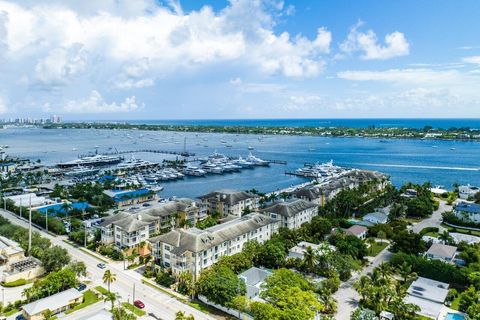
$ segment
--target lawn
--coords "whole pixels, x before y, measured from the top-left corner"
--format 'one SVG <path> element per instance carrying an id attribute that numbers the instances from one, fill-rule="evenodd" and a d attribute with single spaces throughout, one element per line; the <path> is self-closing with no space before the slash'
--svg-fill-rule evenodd
<path id="1" fill-rule="evenodd" d="M 24 279 L 19 279 L 11 282 L 3 283 L 2 282 L 2 286 L 7 287 L 16 287 L 21 286 L 26 284 L 28 282 Z"/>
<path id="2" fill-rule="evenodd" d="M 444 224 L 442 224 L 442 227 L 444 227 L 450 232 L 466 234 L 476 236 L 480 236 L 480 231 L 464 229 L 456 227 L 455 228 Z"/>
<path id="3" fill-rule="evenodd" d="M 450 307 L 451 309 L 459 311 L 460 294 L 458 294 L 458 295 L 451 303 Z"/>
<path id="4" fill-rule="evenodd" d="M 100 301 L 100 300 L 94 292 L 90 290 L 87 290 L 83 295 L 83 301 L 82 303 L 77 305 L 73 308 L 64 312 L 67 314 L 69 314 L 78 310 L 84 308 L 97 302 Z"/>
<path id="5" fill-rule="evenodd" d="M 386 248 L 388 244 L 387 242 L 382 243 L 380 242 L 376 242 L 370 246 L 367 250 L 368 252 L 368 256 L 370 256 L 374 257 L 379 254 L 382 250 Z"/>
<path id="6" fill-rule="evenodd" d="M 108 295 L 108 290 L 101 286 L 98 286 L 94 288 L 96 289 L 96 290 L 100 292 L 100 293 L 104 295 Z"/>
<path id="7" fill-rule="evenodd" d="M 18 309 L 13 309 L 9 311 L 4 314 L 5 316 L 9 317 L 15 314 L 21 310 Z"/>
<path id="8" fill-rule="evenodd" d="M 435 238 L 438 238 L 439 236 L 440 235 L 436 232 L 428 232 L 423 235 L 433 237 Z"/>
<path id="9" fill-rule="evenodd" d="M 145 315 L 146 313 L 146 312 L 129 303 L 124 302 L 123 301 L 122 306 L 132 312 L 136 315 L 140 317 Z"/>

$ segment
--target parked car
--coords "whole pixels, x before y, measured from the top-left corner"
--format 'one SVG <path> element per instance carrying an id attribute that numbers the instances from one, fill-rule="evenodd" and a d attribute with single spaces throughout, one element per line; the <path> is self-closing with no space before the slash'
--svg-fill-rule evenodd
<path id="1" fill-rule="evenodd" d="M 15 319 L 16 320 L 26 320 L 24 316 L 22 315 L 24 314 L 19 314 L 21 315 L 17 315 Z"/>
<path id="2" fill-rule="evenodd" d="M 141 206 L 146 207 L 148 207 L 152 205 L 148 203 L 145 203 Z"/>
<path id="3" fill-rule="evenodd" d="M 145 306 L 143 302 L 139 300 L 135 300 L 134 302 L 134 306 L 135 306 L 140 309 L 143 309 Z"/>
<path id="4" fill-rule="evenodd" d="M 104 263 L 100 263 L 96 265 L 98 266 L 97 267 L 101 269 L 105 269 L 106 268 L 106 264 Z"/>
<path id="5" fill-rule="evenodd" d="M 83 283 L 80 283 L 80 284 L 77 288 L 78 291 L 82 291 L 86 289 L 87 287 L 87 285 Z"/>

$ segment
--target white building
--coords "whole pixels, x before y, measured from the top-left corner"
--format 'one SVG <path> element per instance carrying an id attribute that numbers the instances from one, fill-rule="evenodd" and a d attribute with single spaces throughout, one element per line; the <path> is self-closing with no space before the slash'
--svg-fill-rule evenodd
<path id="1" fill-rule="evenodd" d="M 439 260 L 441 260 L 445 262 L 453 262 L 454 259 L 457 251 L 457 247 L 443 244 L 439 243 L 433 243 L 426 253 L 426 257 L 430 259 Z"/>
<path id="2" fill-rule="evenodd" d="M 474 203 L 460 202 L 455 206 L 454 211 L 455 216 L 464 221 L 480 223 L 480 205 Z"/>
<path id="3" fill-rule="evenodd" d="M 153 249 L 153 254 L 157 262 L 164 267 L 172 269 L 173 273 L 179 274 L 184 271 L 190 271 L 195 277 L 199 275 L 202 270 L 209 267 L 215 263 L 223 256 L 227 256 L 241 252 L 245 243 L 252 240 L 262 243 L 267 240 L 277 231 L 279 222 L 276 220 L 257 213 L 252 213 L 203 230 L 196 228 L 173 230 L 165 234 L 149 239 Z"/>
<path id="4" fill-rule="evenodd" d="M 173 228 L 181 219 L 189 222 L 193 225 L 201 218 L 201 210 L 193 200 L 185 198 L 181 198 L 158 205 L 141 211 L 137 213 L 130 213 L 124 212 L 107 217 L 100 225 L 101 229 L 101 242 L 106 245 L 113 244 L 119 248 L 132 247 L 136 246 L 151 237 L 152 235 L 157 234 L 164 230 Z"/>
<path id="5" fill-rule="evenodd" d="M 388 222 L 388 215 L 384 213 L 380 212 L 373 212 L 363 216 L 362 220 L 368 222 L 372 224 L 384 224 Z"/>
<path id="6" fill-rule="evenodd" d="M 367 235 L 368 231 L 368 228 L 364 226 L 358 225 L 354 225 L 349 228 L 345 230 L 345 232 L 346 234 L 353 235 L 360 239 L 365 239 Z"/>
<path id="7" fill-rule="evenodd" d="M 278 202 L 272 205 L 267 207 L 261 211 L 263 214 L 273 218 L 281 220 L 281 227 L 287 228 L 292 230 L 299 228 L 303 223 L 310 222 L 318 213 L 318 206 L 315 204 L 302 199 L 294 199 L 290 201 L 286 201 Z"/>
<path id="8" fill-rule="evenodd" d="M 433 280 L 426 278 L 420 277 L 411 284 L 407 291 L 408 293 L 404 300 L 405 303 L 410 303 L 419 306 L 420 310 L 419 314 L 436 320 L 444 307 L 445 300 L 448 294 L 449 284 Z"/>
<path id="9" fill-rule="evenodd" d="M 316 244 L 304 241 L 303 241 L 301 242 L 300 242 L 295 246 L 290 249 L 288 254 L 288 258 L 298 259 L 303 260 L 305 252 L 306 252 L 308 247 L 311 247 L 315 253 L 319 255 L 323 255 L 332 252 L 336 251 L 335 247 L 327 243 Z"/>
<path id="10" fill-rule="evenodd" d="M 476 187 L 477 186 L 472 186 L 469 184 L 467 185 L 463 185 L 458 188 L 460 198 L 466 200 L 470 198 L 473 198 L 479 191 L 480 193 L 480 188 Z"/>
<path id="11" fill-rule="evenodd" d="M 258 197 L 250 193 L 228 189 L 222 189 L 207 194 L 200 197 L 200 199 L 206 207 L 209 214 L 217 212 L 224 216 L 233 215 L 239 217 L 243 214 L 245 210 L 255 211 L 258 207 Z"/>

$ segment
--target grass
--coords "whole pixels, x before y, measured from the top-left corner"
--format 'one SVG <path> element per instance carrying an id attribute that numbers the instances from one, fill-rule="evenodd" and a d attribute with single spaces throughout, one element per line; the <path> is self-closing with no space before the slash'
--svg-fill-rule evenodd
<path id="1" fill-rule="evenodd" d="M 380 252 L 388 246 L 388 243 L 386 242 L 380 243 L 382 242 L 375 242 L 375 243 L 371 245 L 372 246 L 368 248 L 368 256 L 372 256 L 373 257 L 377 256 Z"/>
<path id="2" fill-rule="evenodd" d="M 459 311 L 460 294 L 458 294 L 458 295 L 451 303 L 450 307 L 451 309 Z"/>
<path id="3" fill-rule="evenodd" d="M 23 279 L 17 279 L 17 280 L 5 283 L 2 283 L 2 286 L 5 287 L 16 287 L 24 285 L 27 283 L 27 280 Z"/>
<path id="4" fill-rule="evenodd" d="M 470 230 L 457 227 L 453 227 L 443 224 L 442 223 L 442 227 L 446 228 L 449 232 L 453 232 L 465 234 L 469 235 L 480 236 L 480 231 Z"/>
<path id="5" fill-rule="evenodd" d="M 438 238 L 439 236 L 440 235 L 436 232 L 430 232 L 423 234 L 426 236 L 435 237 L 433 238 Z"/>
<path id="6" fill-rule="evenodd" d="M 21 310 L 17 309 L 13 309 L 9 311 L 4 314 L 6 317 L 9 317 L 19 312 Z"/>
<path id="7" fill-rule="evenodd" d="M 74 308 L 70 309 L 65 312 L 67 314 L 69 314 L 78 310 L 84 308 L 97 302 L 100 301 L 100 300 L 94 292 L 90 290 L 87 290 L 83 295 L 83 302 L 75 306 Z"/>
<path id="8" fill-rule="evenodd" d="M 108 290 L 101 286 L 96 286 L 95 289 L 103 295 L 108 295 Z"/>
<path id="9" fill-rule="evenodd" d="M 123 307 L 132 312 L 136 315 L 140 317 L 145 315 L 146 313 L 146 312 L 129 303 L 125 302 L 123 302 L 122 305 Z"/>

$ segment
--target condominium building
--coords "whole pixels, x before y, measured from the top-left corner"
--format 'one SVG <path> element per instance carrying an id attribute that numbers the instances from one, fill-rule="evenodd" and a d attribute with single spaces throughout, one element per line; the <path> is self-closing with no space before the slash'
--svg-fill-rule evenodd
<path id="1" fill-rule="evenodd" d="M 261 210 L 261 213 L 270 217 L 274 219 L 279 219 L 281 222 L 281 227 L 287 228 L 292 230 L 297 229 L 303 224 L 312 220 L 312 218 L 318 214 L 318 206 L 315 204 L 302 199 L 295 199 L 288 201 L 284 201 L 278 202 Z"/>
<path id="2" fill-rule="evenodd" d="M 205 205 L 209 214 L 217 212 L 224 216 L 233 215 L 239 217 L 247 210 L 254 211 L 258 208 L 258 197 L 250 193 L 228 189 L 222 189 L 207 194 L 200 197 L 201 202 Z"/>
<path id="3" fill-rule="evenodd" d="M 195 277 L 199 275 L 202 270 L 209 267 L 215 263 L 223 256 L 228 256 L 240 252 L 247 241 L 255 240 L 261 243 L 271 238 L 272 234 L 277 231 L 279 224 L 278 220 L 263 215 L 258 213 L 252 213 L 203 230 L 196 228 L 173 230 L 165 234 L 149 239 L 153 249 L 153 254 L 157 262 L 164 267 L 172 269 L 173 273 L 179 274 L 185 271 L 191 272 Z"/>

